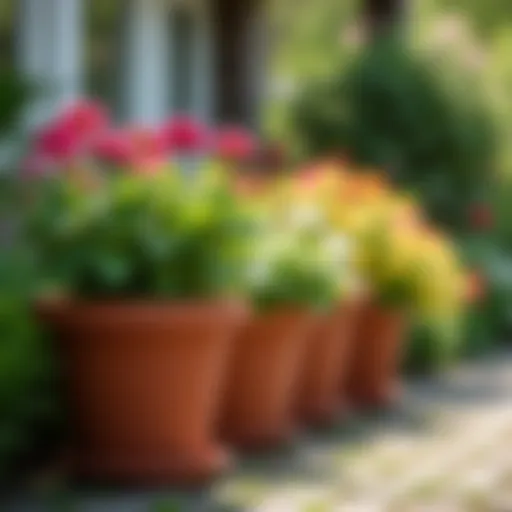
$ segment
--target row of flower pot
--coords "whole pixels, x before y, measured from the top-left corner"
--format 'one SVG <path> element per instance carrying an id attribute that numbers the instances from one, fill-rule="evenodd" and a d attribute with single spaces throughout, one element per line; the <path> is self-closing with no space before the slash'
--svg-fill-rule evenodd
<path id="1" fill-rule="evenodd" d="M 202 483 L 231 466 L 230 449 L 245 450 L 269 449 L 287 441 L 296 429 L 310 425 L 327 425 L 350 406 L 383 405 L 389 403 L 396 388 L 398 363 L 404 323 L 402 314 L 364 302 L 342 305 L 329 314 L 317 314 L 306 308 L 281 308 L 261 313 L 252 312 L 237 303 L 84 303 L 56 301 L 41 304 L 38 312 L 42 320 L 55 332 L 70 398 L 73 434 L 72 467 L 80 476 L 107 481 L 138 483 L 187 484 Z"/>
<path id="2" fill-rule="evenodd" d="M 33 252 L 40 277 L 37 295 L 40 319 L 54 331 L 68 387 L 74 445 L 74 469 L 86 476 L 109 480 L 188 483 L 202 481 L 230 465 L 226 448 L 266 448 L 286 440 L 297 427 L 331 421 L 349 405 L 370 406 L 389 402 L 396 392 L 396 377 L 405 316 L 426 318 L 451 328 L 463 306 L 464 273 L 448 240 L 430 225 L 415 202 L 397 193 L 392 184 L 379 175 L 348 170 L 337 159 L 274 177 L 259 176 L 241 159 L 254 145 L 239 131 L 222 132 L 216 157 L 190 152 L 197 125 L 173 120 L 162 130 L 119 130 L 111 127 L 99 109 L 81 105 L 65 111 L 35 136 L 34 159 L 45 164 L 26 176 L 20 208 L 24 237 Z"/>

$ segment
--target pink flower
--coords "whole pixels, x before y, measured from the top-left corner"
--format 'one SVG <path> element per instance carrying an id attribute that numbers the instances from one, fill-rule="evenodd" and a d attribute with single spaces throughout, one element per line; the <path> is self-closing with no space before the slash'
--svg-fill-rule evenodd
<path id="1" fill-rule="evenodd" d="M 161 134 L 153 130 L 146 128 L 137 127 L 121 130 L 111 130 L 107 132 L 98 140 L 94 146 L 93 151 L 94 156 L 109 163 L 122 167 L 129 167 L 141 171 L 152 171 L 162 166 L 166 159 L 166 147 L 165 140 Z"/>
<path id="2" fill-rule="evenodd" d="M 41 154 L 48 158 L 54 159 L 56 164 L 66 163 L 79 157 L 86 155 L 91 146 L 108 127 L 108 118 L 103 108 L 95 103 L 83 101 L 69 107 L 53 120 L 42 128 L 36 136 L 35 145 L 36 152 Z"/>
<path id="3" fill-rule="evenodd" d="M 98 103 L 83 100 L 69 107 L 59 116 L 58 122 L 64 124 L 82 143 L 89 143 L 93 141 L 109 127 L 109 118 L 106 109 Z"/>
<path id="4" fill-rule="evenodd" d="M 167 147 L 166 142 L 162 134 L 148 128 L 138 127 L 127 130 L 126 133 L 132 152 L 130 164 L 136 171 L 147 172 L 153 172 L 159 169 L 165 163 L 167 156 Z"/>
<path id="5" fill-rule="evenodd" d="M 199 152 L 205 149 L 208 144 L 209 135 L 207 128 L 198 121 L 190 117 L 181 116 L 172 119 L 165 124 L 162 129 L 162 135 L 166 141 L 167 147 L 173 151 L 190 153 Z"/>
<path id="6" fill-rule="evenodd" d="M 110 130 L 101 136 L 93 146 L 92 151 L 94 156 L 108 163 L 118 166 L 125 166 L 130 164 L 134 158 L 134 150 L 127 134 L 119 130 Z"/>
<path id="7" fill-rule="evenodd" d="M 82 149 L 80 141 L 75 132 L 69 129 L 67 125 L 60 122 L 53 122 L 44 127 L 36 136 L 35 145 L 36 153 L 48 158 L 53 159 L 56 163 L 60 163 L 74 159 L 78 156 Z"/>
<path id="8" fill-rule="evenodd" d="M 216 147 L 216 151 L 219 157 L 226 160 L 241 161 L 247 160 L 256 154 L 257 144 L 255 137 L 248 131 L 239 127 L 228 127 L 223 129 L 217 134 Z"/>

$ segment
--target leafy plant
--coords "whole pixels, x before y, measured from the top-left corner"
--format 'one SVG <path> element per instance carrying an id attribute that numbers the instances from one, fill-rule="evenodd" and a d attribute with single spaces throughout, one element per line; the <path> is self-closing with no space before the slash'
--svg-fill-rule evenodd
<path id="1" fill-rule="evenodd" d="M 468 209 L 486 190 L 493 177 L 495 166 L 495 131 L 490 111 L 478 94 L 481 90 L 474 84 L 475 93 L 469 91 L 469 78 L 463 75 L 454 80 L 453 73 L 445 73 L 447 67 L 443 62 L 429 60 L 401 39 L 380 40 L 362 50 L 349 66 L 335 71 L 329 79 L 309 87 L 299 100 L 294 113 L 294 124 L 299 138 L 309 154 L 315 155 L 327 152 L 346 152 L 358 163 L 384 169 L 396 183 L 418 193 L 433 219 L 451 228 L 462 229 L 466 226 Z"/>
<path id="2" fill-rule="evenodd" d="M 0 71 L 0 139 L 4 137 L 17 127 L 19 122 L 22 111 L 34 94 L 34 88 L 15 71 L 8 69 L 4 69 Z"/>
<path id="3" fill-rule="evenodd" d="M 53 380 L 53 364 L 43 336 L 33 318 L 30 301 L 30 295 L 35 279 L 34 270 L 25 250 L 18 247 L 8 249 L 4 246 L 0 260 L 0 466 L 0 487 L 10 478 L 14 477 L 13 472 L 23 458 L 30 457 L 33 450 L 37 450 L 52 438 L 60 419 L 57 398 L 54 393 Z"/>
<path id="4" fill-rule="evenodd" d="M 244 238 L 244 218 L 239 214 L 235 199 L 226 183 L 211 169 L 188 179 L 177 172 L 165 171 L 150 176 L 125 173 L 100 178 L 92 189 L 83 186 L 82 180 L 59 176 L 37 183 L 38 190 L 30 206 L 27 221 L 28 234 L 49 284 L 60 287 L 78 297 L 95 297 L 139 298 L 150 297 L 183 298 L 204 297 L 230 292 L 236 285 L 238 242 Z"/>
<path id="5" fill-rule="evenodd" d="M 124 130 L 111 128 L 103 108 L 99 105 L 83 103 L 66 110 L 36 134 L 31 165 L 24 188 L 24 203 L 26 236 L 34 251 L 46 285 L 83 298 L 195 298 L 215 296 L 236 291 L 243 244 L 248 232 L 246 221 L 223 169 L 207 161 L 200 167 L 186 169 L 168 164 L 168 150 L 198 152 L 203 137 L 197 125 L 188 120 L 173 121 L 158 131 L 146 129 Z M 231 136 L 227 142 L 233 147 Z"/>
<path id="6" fill-rule="evenodd" d="M 299 204 L 288 207 L 278 213 L 271 210 L 262 221 L 260 233 L 255 237 L 255 245 L 252 250 L 252 256 L 249 261 L 247 285 L 249 294 L 257 306 L 267 308 L 283 305 L 305 305 L 317 308 L 328 308 L 343 295 L 344 282 L 348 279 L 349 268 L 348 257 L 349 248 L 347 238 L 336 234 L 327 226 L 318 209 Z"/>

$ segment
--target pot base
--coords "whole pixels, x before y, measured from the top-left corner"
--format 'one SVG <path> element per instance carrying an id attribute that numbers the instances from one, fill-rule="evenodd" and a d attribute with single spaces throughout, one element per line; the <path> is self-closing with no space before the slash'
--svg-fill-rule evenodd
<path id="1" fill-rule="evenodd" d="M 252 431 L 245 429 L 239 432 L 229 432 L 227 435 L 230 444 L 243 451 L 264 451 L 273 449 L 288 445 L 295 439 L 297 431 L 295 427 L 289 426 L 282 428 L 277 428 L 273 430 L 268 429 L 265 431 L 258 429 Z"/>
<path id="2" fill-rule="evenodd" d="M 190 453 L 184 454 L 170 454 L 166 456 L 160 454 L 150 457 L 145 455 L 128 457 L 122 456 L 107 455 L 76 454 L 72 459 L 75 474 L 79 478 L 125 483 L 133 482 L 138 484 L 157 485 L 202 485 L 231 468 L 233 464 L 233 457 L 228 451 L 220 447 L 216 447 L 194 455 Z"/>
<path id="3" fill-rule="evenodd" d="M 303 406 L 299 411 L 298 415 L 299 421 L 311 426 L 318 427 L 327 427 L 336 421 L 342 411 L 341 405 L 339 401 L 331 400 L 329 401 L 325 400 L 322 402 L 312 403 L 307 407 Z"/>
<path id="4" fill-rule="evenodd" d="M 355 408 L 389 408 L 395 406 L 401 400 L 403 393 L 402 385 L 398 382 L 397 382 L 392 385 L 382 389 L 369 392 L 365 392 L 362 390 L 357 393 L 352 393 L 352 403 Z"/>

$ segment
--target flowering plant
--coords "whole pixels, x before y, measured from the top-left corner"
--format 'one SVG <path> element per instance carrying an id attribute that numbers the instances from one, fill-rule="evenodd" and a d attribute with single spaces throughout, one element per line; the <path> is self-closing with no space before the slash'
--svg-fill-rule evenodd
<path id="1" fill-rule="evenodd" d="M 258 220 L 260 230 L 251 253 L 248 277 L 248 290 L 256 304 L 265 307 L 280 305 L 306 305 L 321 309 L 328 308 L 352 292 L 354 269 L 352 263 L 352 247 L 348 237 L 332 229 L 321 209 L 315 204 L 290 199 L 290 181 L 284 180 L 261 186 L 250 196 L 249 207 Z"/>
<path id="2" fill-rule="evenodd" d="M 112 130 L 95 110 L 81 106 L 65 113 L 43 130 L 36 140 L 36 153 L 48 167 L 40 168 L 36 179 L 27 180 L 26 186 L 29 192 L 25 220 L 26 231 L 47 281 L 73 295 L 96 298 L 136 298 L 154 297 L 177 298 L 206 297 L 236 291 L 242 255 L 239 249 L 248 233 L 237 200 L 223 174 L 215 164 L 206 162 L 192 175 L 181 172 L 177 165 L 168 164 L 166 146 L 171 135 L 181 144 L 191 150 L 193 134 L 190 127 L 187 137 L 167 128 L 167 138 L 155 130 Z M 72 128 L 71 118 L 80 129 Z"/>
<path id="3" fill-rule="evenodd" d="M 395 190 L 383 176 L 374 172 L 355 172 L 342 162 L 331 160 L 315 164 L 299 172 L 295 181 L 293 194 L 296 200 L 307 201 L 320 207 L 334 230 L 341 233 L 348 233 L 353 242 L 357 269 L 375 300 L 387 306 L 407 308 L 421 317 L 426 318 L 457 316 L 465 301 L 465 273 L 449 240 L 430 226 L 424 217 L 421 209 L 413 199 Z"/>

